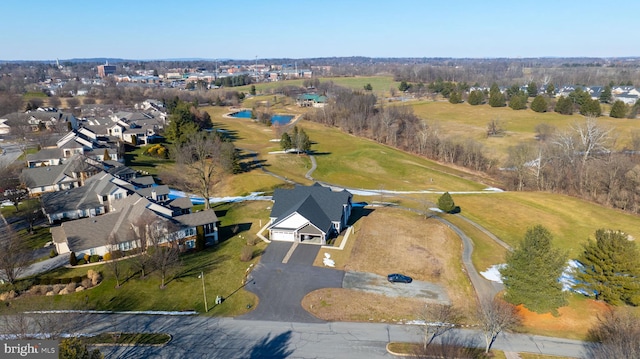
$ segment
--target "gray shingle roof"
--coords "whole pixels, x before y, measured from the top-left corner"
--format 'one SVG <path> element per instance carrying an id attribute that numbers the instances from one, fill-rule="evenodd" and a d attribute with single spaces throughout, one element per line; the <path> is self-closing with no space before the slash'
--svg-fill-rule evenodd
<path id="1" fill-rule="evenodd" d="M 303 208 L 307 213 L 319 210 L 332 222 L 338 222 L 342 219 L 343 206 L 347 204 L 352 196 L 348 191 L 344 190 L 337 192 L 332 191 L 330 188 L 322 186 L 316 183 L 312 186 L 296 186 L 293 190 L 283 189 L 276 189 L 273 195 L 274 205 L 272 209 L 270 217 L 275 218 L 280 218 L 291 213 L 293 207 L 301 207 L 308 196 L 311 196 L 319 208 L 312 208 L 310 204 Z"/>
<path id="2" fill-rule="evenodd" d="M 184 225 L 189 226 L 195 226 L 207 224 L 212 223 L 216 223 L 218 220 L 214 210 L 204 210 L 198 212 L 182 215 L 174 217 L 175 220 Z"/>

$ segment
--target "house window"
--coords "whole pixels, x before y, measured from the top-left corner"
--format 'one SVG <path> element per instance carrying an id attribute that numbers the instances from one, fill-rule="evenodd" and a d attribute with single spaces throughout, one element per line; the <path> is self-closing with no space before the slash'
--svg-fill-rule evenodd
<path id="1" fill-rule="evenodd" d="M 186 241 L 185 244 L 188 249 L 192 249 L 195 248 L 195 240 L 188 240 L 190 241 Z"/>
<path id="2" fill-rule="evenodd" d="M 90 249 L 90 255 L 95 255 L 96 253 L 95 248 L 91 248 L 93 249 Z"/>
<path id="3" fill-rule="evenodd" d="M 118 200 L 122 199 L 123 197 L 122 193 L 115 193 L 114 196 L 115 199 Z"/>

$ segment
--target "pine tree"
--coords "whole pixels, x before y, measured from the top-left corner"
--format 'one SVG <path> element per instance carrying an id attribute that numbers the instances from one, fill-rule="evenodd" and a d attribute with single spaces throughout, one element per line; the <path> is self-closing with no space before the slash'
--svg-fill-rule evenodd
<path id="1" fill-rule="evenodd" d="M 601 108 L 600 104 L 598 100 L 594 100 L 588 99 L 580 106 L 580 113 L 585 116 L 592 116 L 597 117 L 601 115 Z"/>
<path id="2" fill-rule="evenodd" d="M 552 234 L 540 224 L 528 229 L 523 239 L 516 247 L 513 252 L 508 253 L 506 259 L 506 266 L 500 271 L 506 291 L 505 299 L 515 305 L 523 304 L 526 308 L 539 313 L 551 312 L 555 313 L 558 307 L 566 305 L 567 301 L 559 279 L 565 267 L 567 259 L 567 254 L 552 248 Z"/>
<path id="3" fill-rule="evenodd" d="M 462 102 L 461 94 L 456 91 L 450 93 L 449 102 L 453 104 L 457 104 Z"/>
<path id="4" fill-rule="evenodd" d="M 438 202 L 438 208 L 444 212 L 449 213 L 455 212 L 454 211 L 456 207 L 453 199 L 449 193 L 450 192 L 446 192 L 441 196 L 439 197 Z"/>
<path id="5" fill-rule="evenodd" d="M 532 81 L 527 86 L 527 91 L 528 97 L 536 97 L 538 94 L 538 87 L 536 83 Z"/>
<path id="6" fill-rule="evenodd" d="M 69 263 L 72 267 L 73 266 L 77 265 L 77 258 L 75 252 L 72 251 L 69 256 Z"/>
<path id="7" fill-rule="evenodd" d="M 520 93 L 512 96 L 509 102 L 509 107 L 515 110 L 519 110 L 526 109 L 526 105 L 527 99 L 526 95 L 522 93 Z"/>
<path id="8" fill-rule="evenodd" d="M 602 91 L 599 99 L 601 103 L 609 103 L 611 100 L 612 95 L 611 86 L 607 85 Z"/>
<path id="9" fill-rule="evenodd" d="M 565 115 L 571 115 L 573 112 L 573 102 L 561 95 L 558 99 L 554 108 L 554 111 Z"/>
<path id="10" fill-rule="evenodd" d="M 546 100 L 543 95 L 539 95 L 535 97 L 530 106 L 532 110 L 539 113 L 546 112 L 548 108 L 548 105 Z"/>
<path id="11" fill-rule="evenodd" d="M 291 148 L 292 148 L 292 142 L 291 138 L 288 133 L 284 132 L 281 137 L 280 144 L 281 148 L 286 151 L 287 150 Z"/>
<path id="12" fill-rule="evenodd" d="M 627 106 L 622 101 L 618 100 L 616 100 L 612 106 L 610 112 L 610 117 L 617 118 L 623 118 L 626 116 L 627 112 Z"/>
<path id="13" fill-rule="evenodd" d="M 489 105 L 492 107 L 502 107 L 506 106 L 506 101 L 504 96 L 499 90 L 497 91 L 491 91 L 489 97 Z"/>
<path id="14" fill-rule="evenodd" d="M 107 161 L 111 160 L 111 157 L 109 153 L 108 149 L 105 148 L 104 150 L 103 157 L 103 161 Z"/>
<path id="15" fill-rule="evenodd" d="M 484 95 L 482 91 L 478 90 L 473 90 L 475 91 L 471 91 L 468 97 L 468 101 L 470 105 L 479 105 L 483 103 L 484 101 Z"/>
<path id="16" fill-rule="evenodd" d="M 597 300 L 603 300 L 614 305 L 628 304 L 636 306 L 640 305 L 640 252 L 635 242 L 628 240 L 627 235 L 620 231 L 600 229 L 595 232 L 595 241 L 589 240 L 584 246 L 584 250 L 577 260 L 582 265 L 576 269 L 575 277 L 577 282 L 576 289 L 581 289 L 594 295 Z"/>

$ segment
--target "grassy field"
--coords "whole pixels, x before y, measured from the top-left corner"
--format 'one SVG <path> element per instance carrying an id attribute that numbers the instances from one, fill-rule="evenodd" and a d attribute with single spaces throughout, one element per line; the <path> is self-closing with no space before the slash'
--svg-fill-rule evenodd
<path id="1" fill-rule="evenodd" d="M 62 268 L 41 276 L 41 278 L 67 278 L 86 275 L 88 268 L 102 272 L 104 279 L 97 287 L 71 294 L 52 296 L 24 296 L 13 301 L 11 307 L 16 310 L 33 308 L 62 309 L 131 310 L 155 310 L 176 311 L 195 310 L 204 314 L 204 297 L 202 289 L 202 279 L 198 277 L 203 271 L 209 306 L 208 315 L 235 316 L 248 312 L 247 305 L 254 307 L 257 303 L 257 298 L 242 288 L 245 271 L 251 263 L 256 263 L 266 244 L 261 241 L 254 247 L 254 259 L 250 262 L 241 262 L 238 255 L 249 239 L 255 238 L 260 222 L 267 223 L 269 202 L 252 202 L 254 203 L 223 205 L 214 208 L 221 219 L 220 237 L 222 242 L 201 252 L 187 253 L 181 256 L 182 266 L 173 274 L 165 289 L 159 289 L 160 278 L 154 271 L 141 280 L 139 274 L 131 270 L 129 261 L 122 262 L 126 278 L 120 288 L 115 288 L 116 284 L 115 278 L 104 264 L 88 267 Z M 227 299 L 220 305 L 214 305 L 214 299 L 219 294 Z M 2 306 L 0 313 L 10 309 Z"/>
<path id="2" fill-rule="evenodd" d="M 174 162 L 170 160 L 149 156 L 144 153 L 147 149 L 154 145 L 146 145 L 148 146 L 143 146 L 132 149 L 125 154 L 125 165 L 135 170 L 155 176 L 156 176 L 163 170 L 170 167 Z"/>
<path id="3" fill-rule="evenodd" d="M 472 106 L 466 103 L 453 105 L 445 101 L 417 101 L 409 103 L 417 116 L 433 125 L 438 126 L 443 134 L 460 138 L 472 138 L 484 144 L 492 157 L 502 160 L 506 158 L 507 148 L 522 142 L 528 142 L 535 143 L 535 127 L 542 123 L 550 125 L 561 131 L 569 130 L 570 126 L 584 122 L 584 116 L 577 114 L 567 116 L 553 112 L 537 113 L 529 109 L 516 111 L 508 107 L 494 108 L 487 105 Z M 636 119 L 619 119 L 603 116 L 596 119 L 601 126 L 614 129 L 616 139 L 616 147 L 621 148 L 630 145 L 631 133 L 640 130 Z M 502 137 L 486 137 L 487 125 L 491 120 L 498 120 L 506 132 Z"/>
<path id="4" fill-rule="evenodd" d="M 367 84 L 371 84 L 373 93 L 380 97 L 389 96 L 391 87 L 397 92 L 400 82 L 394 81 L 392 76 L 354 76 L 352 77 L 341 77 L 319 78 L 320 82 L 326 82 L 330 81 L 338 85 L 356 90 L 360 90 L 364 91 L 364 86 Z M 278 88 L 288 86 L 297 86 L 299 87 L 303 85 L 304 80 L 300 79 L 290 80 L 255 84 L 256 91 L 258 95 L 269 93 Z M 248 92 L 250 91 L 251 85 L 246 86 L 232 88 L 237 91 Z"/>
<path id="5" fill-rule="evenodd" d="M 543 224 L 554 236 L 554 245 L 569 252 L 570 258 L 575 258 L 580 253 L 582 244 L 589 238 L 593 238 L 595 231 L 600 228 L 619 229 L 629 234 L 635 238 L 640 238 L 640 220 L 638 216 L 607 208 L 576 198 L 552 193 L 530 192 L 506 192 L 497 194 L 477 195 L 453 195 L 454 200 L 457 205 L 461 206 L 463 215 L 476 222 L 512 246 L 516 245 L 523 237 L 527 229 L 537 224 Z"/>

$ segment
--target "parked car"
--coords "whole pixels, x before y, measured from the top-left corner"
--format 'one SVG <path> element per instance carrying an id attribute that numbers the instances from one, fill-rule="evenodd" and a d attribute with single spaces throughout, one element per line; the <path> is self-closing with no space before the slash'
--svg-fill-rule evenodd
<path id="1" fill-rule="evenodd" d="M 394 282 L 406 283 L 410 283 L 412 282 L 412 278 L 408 276 L 401 274 L 396 274 L 398 273 L 394 274 L 389 274 L 387 277 L 389 282 L 396 283 Z"/>

